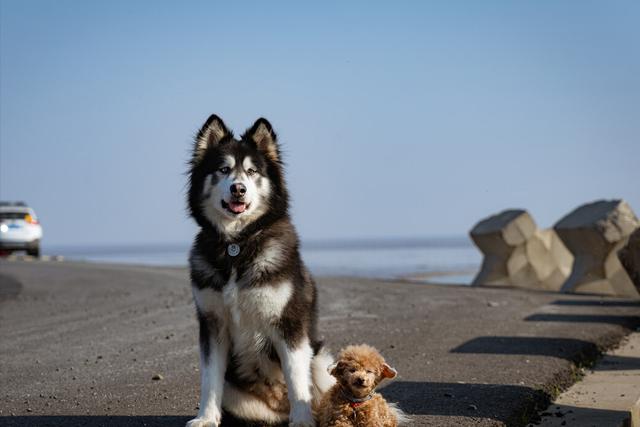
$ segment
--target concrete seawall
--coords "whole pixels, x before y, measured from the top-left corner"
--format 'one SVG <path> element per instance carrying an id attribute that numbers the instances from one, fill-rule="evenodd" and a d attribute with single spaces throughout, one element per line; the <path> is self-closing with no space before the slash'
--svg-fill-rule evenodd
<path id="1" fill-rule="evenodd" d="M 582 367 L 595 361 L 601 349 L 611 347 L 640 325 L 640 302 L 614 298 L 509 289 L 430 285 L 345 278 L 319 278 L 320 300 L 320 331 L 329 347 L 335 350 L 346 344 L 366 342 L 377 347 L 398 370 L 400 377 L 382 390 L 387 399 L 398 402 L 418 426 L 524 426 L 532 414 L 546 406 L 548 399 L 575 382 Z M 0 299 L 0 376 L 2 383 L 0 398 L 0 425 L 7 426 L 180 426 L 198 411 L 198 369 L 197 330 L 186 269 L 178 269 L 72 263 L 0 262 L 0 288 L 12 289 L 10 298 Z M 151 379 L 160 373 L 162 380 Z"/>

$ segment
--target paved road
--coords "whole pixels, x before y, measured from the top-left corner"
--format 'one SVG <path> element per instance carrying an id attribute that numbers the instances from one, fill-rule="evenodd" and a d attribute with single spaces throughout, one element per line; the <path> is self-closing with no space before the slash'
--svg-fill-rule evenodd
<path id="1" fill-rule="evenodd" d="M 594 361 L 600 348 L 611 347 L 640 324 L 640 305 L 636 301 L 503 289 L 429 285 L 342 278 L 319 278 L 321 330 L 333 350 L 349 343 L 366 342 L 378 347 L 399 372 L 399 379 L 385 387 L 383 393 L 411 414 L 415 426 L 523 426 L 536 408 L 545 407 L 546 399 L 574 382 L 579 372 L 576 366 Z M 186 270 L 60 262 L 0 262 L 0 426 L 180 426 L 195 413 L 198 400 L 198 369 L 197 334 Z M 155 374 L 163 375 L 161 380 L 152 380 Z"/>

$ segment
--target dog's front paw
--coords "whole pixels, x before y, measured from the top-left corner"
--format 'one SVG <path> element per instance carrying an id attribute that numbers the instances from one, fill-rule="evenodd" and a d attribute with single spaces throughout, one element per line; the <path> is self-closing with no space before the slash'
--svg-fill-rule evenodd
<path id="1" fill-rule="evenodd" d="M 312 412 L 310 404 L 301 402 L 300 403 L 294 404 L 291 411 L 289 419 L 289 427 L 315 427 L 316 425 Z"/>
<path id="2" fill-rule="evenodd" d="M 185 427 L 218 427 L 220 424 L 220 417 L 214 418 L 210 418 L 198 417 L 194 419 L 193 419 L 188 422 L 187 423 Z"/>

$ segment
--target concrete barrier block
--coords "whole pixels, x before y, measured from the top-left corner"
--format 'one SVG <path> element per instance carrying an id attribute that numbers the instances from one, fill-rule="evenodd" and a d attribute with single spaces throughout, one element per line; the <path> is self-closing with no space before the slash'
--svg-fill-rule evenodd
<path id="1" fill-rule="evenodd" d="M 621 200 L 603 200 L 583 205 L 568 214 L 554 225 L 554 230 L 567 248 L 574 255 L 574 261 L 571 273 L 560 289 L 564 292 L 584 292 L 633 297 L 640 296 L 630 277 L 618 256 L 618 252 L 627 245 L 629 236 L 640 227 L 640 222 L 628 204 Z"/>
<path id="2" fill-rule="evenodd" d="M 626 243 L 618 252 L 618 257 L 627 274 L 638 292 L 640 292 L 640 228 L 638 228 L 630 235 Z"/>
<path id="3" fill-rule="evenodd" d="M 484 255 L 483 263 L 480 271 L 473 281 L 472 285 L 512 286 L 530 288 L 558 290 L 570 272 L 573 257 L 553 230 L 538 230 L 532 218 L 526 211 L 519 209 L 510 209 L 484 219 L 474 226 L 470 233 L 471 238 Z"/>

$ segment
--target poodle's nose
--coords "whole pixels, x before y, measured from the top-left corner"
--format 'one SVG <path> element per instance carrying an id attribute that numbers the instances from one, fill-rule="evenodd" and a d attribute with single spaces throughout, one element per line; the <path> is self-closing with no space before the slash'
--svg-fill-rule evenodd
<path id="1" fill-rule="evenodd" d="M 365 382 L 364 378 L 359 377 L 355 379 L 355 385 L 362 386 L 363 386 Z"/>

